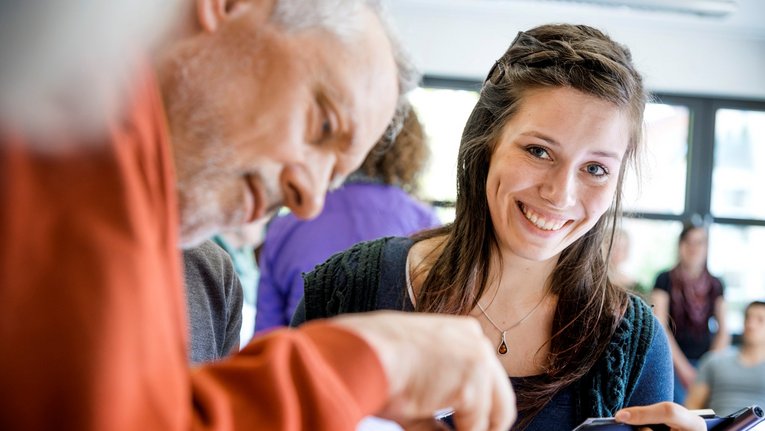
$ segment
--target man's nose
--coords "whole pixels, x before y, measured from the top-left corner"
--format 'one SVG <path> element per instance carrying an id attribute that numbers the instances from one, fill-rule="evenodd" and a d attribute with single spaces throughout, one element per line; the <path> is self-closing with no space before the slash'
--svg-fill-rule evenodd
<path id="1" fill-rule="evenodd" d="M 319 215 L 323 207 L 333 169 L 333 163 L 322 163 L 314 165 L 312 170 L 304 165 L 293 164 L 285 166 L 280 177 L 280 183 L 284 198 L 284 205 L 288 207 L 296 217 L 303 219 L 310 219 Z"/>
<path id="2" fill-rule="evenodd" d="M 555 209 L 564 209 L 574 205 L 576 198 L 576 171 L 569 167 L 562 165 L 553 168 L 542 180 L 542 184 L 540 187 L 540 196 L 551 204 Z"/>

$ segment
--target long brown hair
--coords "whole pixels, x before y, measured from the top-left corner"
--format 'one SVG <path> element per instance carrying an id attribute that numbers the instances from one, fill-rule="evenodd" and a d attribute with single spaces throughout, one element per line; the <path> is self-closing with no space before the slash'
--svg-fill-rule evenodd
<path id="1" fill-rule="evenodd" d="M 608 280 L 606 259 L 601 248 L 605 238 L 610 243 L 621 208 L 621 197 L 625 166 L 629 162 L 634 163 L 642 137 L 643 112 L 647 98 L 640 75 L 633 66 L 629 50 L 596 29 L 581 25 L 544 25 L 520 34 L 490 71 L 482 87 L 479 99 L 464 129 L 458 156 L 456 218 L 452 224 L 420 235 L 416 240 L 445 235 L 440 255 L 427 259 L 421 270 L 429 271 L 416 297 L 417 311 L 465 315 L 474 309 L 487 286 L 490 258 L 499 248 L 489 212 L 485 189 L 491 156 L 504 126 L 518 111 L 529 89 L 569 87 L 612 103 L 627 113 L 632 122 L 629 143 L 622 164 L 612 207 L 590 230 L 563 251 L 549 280 L 551 292 L 558 297 L 549 344 L 549 354 L 544 378 L 523 388 L 517 395 L 519 412 L 524 419 L 515 426 L 523 429 L 557 391 L 580 379 L 589 371 L 608 343 L 626 305 L 627 294 Z"/>

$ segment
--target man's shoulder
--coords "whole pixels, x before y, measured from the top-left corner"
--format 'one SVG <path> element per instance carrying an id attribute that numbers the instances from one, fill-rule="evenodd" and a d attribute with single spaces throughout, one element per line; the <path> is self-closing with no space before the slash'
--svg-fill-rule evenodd
<path id="1" fill-rule="evenodd" d="M 728 368 L 733 364 L 738 362 L 739 360 L 740 351 L 738 347 L 730 346 L 722 350 L 708 352 L 700 359 L 700 367 L 723 368 Z"/>
<path id="2" fill-rule="evenodd" d="M 221 267 L 231 260 L 223 248 L 211 240 L 206 240 L 200 244 L 191 248 L 185 249 L 183 251 L 184 265 L 196 265 Z"/>
<path id="3" fill-rule="evenodd" d="M 185 285 L 190 294 L 204 292 L 208 295 L 212 293 L 227 295 L 240 286 L 236 275 L 232 259 L 224 249 L 210 239 L 196 246 L 183 251 L 183 264 Z"/>

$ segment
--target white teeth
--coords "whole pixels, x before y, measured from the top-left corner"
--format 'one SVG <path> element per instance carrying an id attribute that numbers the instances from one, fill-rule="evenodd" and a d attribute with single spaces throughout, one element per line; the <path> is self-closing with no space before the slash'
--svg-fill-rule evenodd
<path id="1" fill-rule="evenodd" d="M 537 227 L 543 230 L 550 231 L 556 231 L 561 229 L 566 222 L 558 220 L 558 221 L 544 219 L 542 216 L 534 212 L 523 205 L 521 205 L 521 209 L 526 218 L 531 222 Z"/>

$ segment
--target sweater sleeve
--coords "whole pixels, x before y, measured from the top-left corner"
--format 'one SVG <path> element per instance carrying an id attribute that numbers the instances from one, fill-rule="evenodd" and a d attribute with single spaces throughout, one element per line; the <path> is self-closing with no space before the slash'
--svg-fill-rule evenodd
<path id="1" fill-rule="evenodd" d="M 0 430 L 64 429 L 125 431 L 206 429 L 219 431 L 256 429 L 286 431 L 308 430 L 353 430 L 361 416 L 375 412 L 384 404 L 388 389 L 383 370 L 371 347 L 353 334 L 326 322 L 297 330 L 282 331 L 252 342 L 243 351 L 214 365 L 191 370 L 186 361 L 187 320 L 181 275 L 174 182 L 164 114 L 156 81 L 150 79 L 138 84 L 124 117 L 111 123 L 106 135 L 84 143 L 63 133 L 56 136 L 57 142 L 32 142 L 22 134 L 0 129 L 0 235 L 5 243 L 0 249 L 0 351 Z"/>
<path id="2" fill-rule="evenodd" d="M 387 383 L 381 365 L 370 346 L 353 334 L 337 326 L 324 322 L 312 322 L 297 330 L 285 329 L 275 331 L 250 343 L 239 353 L 224 361 L 209 365 L 194 372 L 192 376 L 193 400 L 195 406 L 194 429 L 256 429 L 294 431 L 309 429 L 319 431 L 353 430 L 362 418 L 379 410 L 386 399 Z"/>
<path id="3" fill-rule="evenodd" d="M 647 405 L 665 401 L 671 401 L 673 396 L 673 368 L 670 350 L 667 337 L 662 326 L 654 316 L 654 324 L 655 330 L 653 338 L 646 354 L 646 359 L 631 397 L 626 403 L 627 406 L 636 406 Z"/>
<path id="4" fill-rule="evenodd" d="M 296 308 L 291 319 L 290 324 L 291 327 L 297 327 L 303 324 L 306 320 L 305 299 L 302 297 Z"/>

